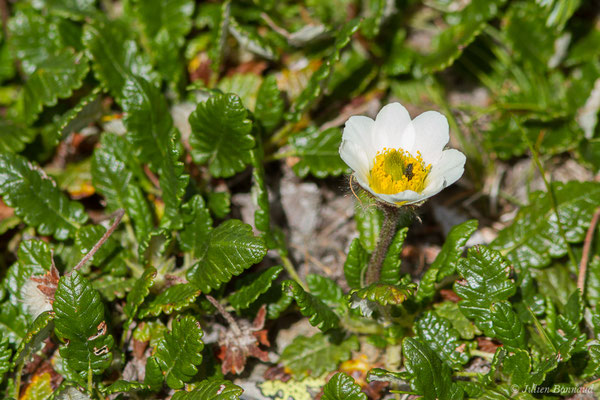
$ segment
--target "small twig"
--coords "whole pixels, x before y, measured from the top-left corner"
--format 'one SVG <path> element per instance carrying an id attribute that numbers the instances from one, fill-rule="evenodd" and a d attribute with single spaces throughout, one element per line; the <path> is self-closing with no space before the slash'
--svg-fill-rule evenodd
<path id="1" fill-rule="evenodd" d="M 107 231 L 94 246 L 82 259 L 70 272 L 64 275 L 69 275 L 73 271 L 78 270 L 90 260 L 99 249 L 106 241 L 112 234 L 115 231 L 124 215 L 125 211 L 122 209 L 118 209 L 114 214 L 116 217 L 114 221 Z"/>
<path id="2" fill-rule="evenodd" d="M 219 312 L 227 321 L 235 334 L 239 335 L 243 334 L 239 326 L 235 320 L 230 313 L 226 311 L 222 304 L 221 304 L 213 297 L 209 295 L 204 295 L 207 299 Z"/>
<path id="3" fill-rule="evenodd" d="M 583 296 L 585 288 L 585 283 L 587 268 L 592 241 L 595 229 L 597 225 L 600 218 L 600 206 L 594 213 L 589 227 L 586 234 L 583 248 L 582 257 L 580 261 L 578 277 L 577 286 Z"/>

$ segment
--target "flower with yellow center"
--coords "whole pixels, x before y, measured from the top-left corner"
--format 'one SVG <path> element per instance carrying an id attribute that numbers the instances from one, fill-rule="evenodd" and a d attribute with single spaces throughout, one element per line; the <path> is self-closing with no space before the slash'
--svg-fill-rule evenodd
<path id="1" fill-rule="evenodd" d="M 400 103 L 391 103 L 382 108 L 375 120 L 362 116 L 352 116 L 346 123 L 340 148 L 340 156 L 353 171 L 358 183 L 366 190 L 384 202 L 401 205 L 418 203 L 436 194 L 459 179 L 463 175 L 466 158 L 460 151 L 452 149 L 443 150 L 449 140 L 449 129 L 446 117 L 436 111 L 428 111 L 411 120 L 408 112 Z"/>

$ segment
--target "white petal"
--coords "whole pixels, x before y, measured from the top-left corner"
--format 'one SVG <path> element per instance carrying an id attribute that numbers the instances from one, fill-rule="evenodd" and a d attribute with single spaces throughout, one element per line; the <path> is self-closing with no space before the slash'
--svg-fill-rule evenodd
<path id="1" fill-rule="evenodd" d="M 365 178 L 370 170 L 369 167 L 369 161 L 363 148 L 362 148 L 356 143 L 352 141 L 348 140 L 343 140 L 340 146 L 339 152 L 342 159 L 355 173 L 363 178 Z"/>
<path id="2" fill-rule="evenodd" d="M 443 151 L 439 160 L 432 168 L 428 177 L 428 181 L 426 190 L 430 187 L 440 182 L 442 183 L 442 189 L 454 183 L 461 177 L 464 172 L 464 167 L 466 160 L 465 155 L 459 151 L 454 149 L 451 149 Z"/>
<path id="3" fill-rule="evenodd" d="M 353 142 L 365 151 L 365 152 L 370 159 L 374 158 L 376 152 L 374 135 L 376 134 L 374 129 L 375 123 L 371 118 L 364 116 L 353 116 L 348 119 L 345 125 L 343 132 L 343 140 L 345 140 Z"/>
<path id="4" fill-rule="evenodd" d="M 441 157 L 443 149 L 449 140 L 449 126 L 446 117 L 438 112 L 434 111 L 427 111 L 416 117 L 412 122 L 415 132 L 415 141 L 414 146 L 411 151 L 413 155 L 419 150 L 426 164 L 436 164 Z"/>
<path id="5" fill-rule="evenodd" d="M 405 129 L 411 122 L 410 116 L 406 108 L 399 103 L 391 103 L 383 107 L 378 114 L 375 121 L 375 136 L 376 150 L 380 150 L 385 147 L 392 148 L 405 148 L 402 145 L 405 140 L 403 140 Z"/>

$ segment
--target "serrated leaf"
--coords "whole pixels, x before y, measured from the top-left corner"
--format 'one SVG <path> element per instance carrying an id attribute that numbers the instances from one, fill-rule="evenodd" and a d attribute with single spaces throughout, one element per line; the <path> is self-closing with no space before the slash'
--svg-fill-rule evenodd
<path id="1" fill-rule="evenodd" d="M 567 245 L 562 238 L 550 197 L 546 192 L 534 192 L 530 198 L 530 205 L 522 207 L 510 226 L 499 232 L 498 237 L 491 243 L 490 247 L 503 252 L 509 261 L 523 269 L 530 267 L 540 268 L 549 264 L 552 259 L 564 256 L 567 252 Z M 567 183 L 552 183 L 558 210 L 565 235 L 569 243 L 577 243 L 583 240 L 595 209 L 600 202 L 600 183 L 571 181 Z"/>
<path id="2" fill-rule="evenodd" d="M 514 354 L 508 355 L 505 359 L 502 365 L 502 372 L 509 375 L 511 384 L 516 385 L 520 389 L 529 383 L 531 367 L 531 359 L 527 351 L 521 350 L 516 350 Z"/>
<path id="3" fill-rule="evenodd" d="M 267 247 L 271 248 L 275 247 L 275 242 L 271 228 L 271 223 L 270 206 L 264 166 L 263 162 L 264 158 L 264 152 L 261 138 L 257 137 L 256 147 L 252 151 L 252 156 L 251 163 L 253 168 L 252 173 L 252 177 L 253 183 L 251 191 L 252 199 L 256 207 L 254 214 L 254 224 L 257 230 L 259 230 L 265 240 Z"/>
<path id="4" fill-rule="evenodd" d="M 97 375 L 109 366 L 112 360 L 111 349 L 114 341 L 111 335 L 107 334 L 107 327 L 104 318 L 104 306 L 100 299 L 100 295 L 92 288 L 90 283 L 78 271 L 74 271 L 68 276 L 64 276 L 60 279 L 55 295 L 53 307 L 56 316 L 54 320 L 55 326 L 55 332 L 59 338 L 69 342 L 59 350 L 61 355 L 66 360 L 70 368 L 76 371 L 91 371 Z"/>
<path id="5" fill-rule="evenodd" d="M 204 199 L 199 195 L 194 195 L 182 208 L 184 223 L 184 228 L 180 231 L 179 238 L 180 245 L 183 251 L 190 252 L 193 258 L 197 258 L 202 256 L 206 242 L 209 238 L 213 222 L 209 211 L 206 207 Z"/>
<path id="6" fill-rule="evenodd" d="M 344 264 L 344 274 L 348 285 L 352 288 L 362 288 L 365 276 L 365 275 L 369 260 L 369 255 L 363 247 L 359 238 L 355 238 L 351 243 L 346 260 Z"/>
<path id="7" fill-rule="evenodd" d="M 15 213 L 19 216 L 28 224 L 35 227 L 41 235 L 54 235 L 55 239 L 63 240 L 73 235 L 80 225 L 87 221 L 87 216 L 81 204 L 71 201 L 57 188 L 55 183 L 38 167 L 34 166 L 21 156 L 6 153 L 0 155 L 0 193 L 3 197 L 4 202 L 9 206 L 15 208 Z"/>
<path id="8" fill-rule="evenodd" d="M 108 395 L 126 392 L 124 393 L 142 390 L 147 390 L 151 389 L 151 386 L 147 384 L 135 381 L 117 380 L 105 389 L 104 393 Z"/>
<path id="9" fill-rule="evenodd" d="M 249 72 L 247 73 L 236 73 L 230 76 L 226 76 L 219 81 L 217 88 L 223 93 L 232 93 L 237 95 L 248 110 L 254 110 L 257 98 L 257 93 L 262 82 L 262 77 L 254 72 Z"/>
<path id="10" fill-rule="evenodd" d="M 231 211 L 231 193 L 227 191 L 214 191 L 208 193 L 208 198 L 207 205 L 213 215 L 217 218 L 223 219 L 228 216 Z"/>
<path id="11" fill-rule="evenodd" d="M 359 29 L 360 22 L 357 18 L 346 23 L 338 32 L 332 53 L 324 61 L 317 71 L 314 72 L 305 88 L 296 99 L 293 105 L 288 117 L 291 122 L 298 122 L 302 115 L 309 110 L 309 109 L 321 94 L 325 81 L 331 74 L 333 69 L 333 65 L 339 60 L 341 51 L 350 41 L 352 35 Z"/>
<path id="12" fill-rule="evenodd" d="M 413 292 L 416 285 L 411 283 L 407 284 L 392 285 L 381 283 L 375 283 L 360 289 L 355 289 L 350 292 L 350 296 L 352 300 L 361 299 L 377 303 L 383 306 L 390 305 L 398 305 L 403 303 Z"/>
<path id="13" fill-rule="evenodd" d="M 228 220 L 211 231 L 199 260 L 187 271 L 187 279 L 198 286 L 203 292 L 208 293 L 213 289 L 219 288 L 221 284 L 229 281 L 233 275 L 237 276 L 252 265 L 259 262 L 265 256 L 267 249 L 262 238 L 256 237 L 252 234 L 252 228 L 238 220 Z"/>
<path id="14" fill-rule="evenodd" d="M 284 365 L 297 377 L 306 375 L 319 376 L 328 371 L 335 370 L 340 363 L 350 359 L 352 350 L 357 350 L 359 345 L 357 336 L 353 336 L 339 343 L 332 342 L 328 336 L 322 333 L 318 333 L 310 337 L 302 336 L 298 336 L 285 348 L 281 354 L 280 361 Z"/>
<path id="15" fill-rule="evenodd" d="M 263 272 L 257 277 L 228 297 L 228 301 L 236 310 L 246 309 L 271 287 L 272 283 L 279 275 L 284 268 L 280 266 L 276 266 L 268 269 Z"/>
<path id="16" fill-rule="evenodd" d="M 423 301 L 432 298 L 435 293 L 435 284 L 446 277 L 455 273 L 457 263 L 463 251 L 464 246 L 472 234 L 474 233 L 478 226 L 477 220 L 469 220 L 452 228 L 449 233 L 440 252 L 421 280 L 416 296 L 417 301 Z"/>
<path id="17" fill-rule="evenodd" d="M 65 98 L 70 97 L 74 89 L 78 88 L 82 85 L 83 80 L 89 69 L 87 59 L 82 53 L 76 54 L 69 50 L 65 50 L 58 53 L 51 55 L 29 76 L 24 87 L 23 107 L 24 117 L 28 123 L 32 123 L 45 106 L 52 106 L 56 104 L 59 98 Z"/>
<path id="18" fill-rule="evenodd" d="M 378 35 L 387 10 L 394 10 L 394 3 L 387 0 L 370 0 L 366 2 L 365 13 L 365 19 L 362 25 L 361 31 L 367 38 L 372 39 Z"/>
<path id="19" fill-rule="evenodd" d="M 206 399 L 217 400 L 238 400 L 243 393 L 243 389 L 236 385 L 235 385 L 230 381 L 222 379 L 201 380 L 191 392 L 179 391 L 173 395 L 172 400 L 202 400 Z"/>
<path id="20" fill-rule="evenodd" d="M 189 382 L 197 372 L 197 367 L 202 361 L 201 352 L 204 346 L 202 340 L 203 332 L 198 322 L 191 316 L 184 316 L 177 319 L 173 322 L 172 330 L 165 334 L 164 338 L 159 341 L 156 348 L 154 357 L 158 363 L 162 371 L 168 386 L 173 389 L 179 389 L 184 386 L 184 382 Z"/>
<path id="21" fill-rule="evenodd" d="M 10 19 L 8 25 L 11 35 L 11 39 L 10 43 L 14 51 L 17 58 L 21 60 L 23 71 L 28 75 L 32 74 L 38 67 L 43 65 L 46 59 L 61 49 L 62 43 L 57 25 L 49 20 L 30 9 L 28 9 L 16 13 L 14 17 Z"/>
<path id="22" fill-rule="evenodd" d="M 98 225 L 86 225 L 78 230 L 75 235 L 75 245 L 82 258 L 95 246 L 106 232 L 107 230 L 104 226 Z M 93 265 L 100 267 L 109 257 L 114 256 L 119 249 L 119 246 L 115 239 L 109 237 L 97 251 L 90 260 Z"/>
<path id="23" fill-rule="evenodd" d="M 126 82 L 134 76 L 139 76 L 154 81 L 155 77 L 150 64 L 139 51 L 135 41 L 127 37 L 127 30 L 115 23 L 96 21 L 95 23 L 85 25 L 82 39 L 88 53 L 93 61 L 92 68 L 96 77 L 102 84 L 116 99 L 121 99 Z"/>
<path id="24" fill-rule="evenodd" d="M 292 166 L 295 173 L 301 177 L 305 177 L 309 173 L 319 178 L 324 178 L 328 176 L 337 176 L 347 171 L 347 166 L 339 156 L 339 147 L 342 135 L 338 128 L 330 128 L 321 132 L 315 128 L 309 128 L 303 132 L 293 135 L 291 139 L 291 145 L 295 153 L 295 155 L 301 159 Z"/>
<path id="25" fill-rule="evenodd" d="M 9 370 L 11 366 L 10 360 L 12 355 L 12 350 L 8 340 L 3 338 L 0 333 L 0 383 L 2 383 L 5 375 Z"/>
<path id="26" fill-rule="evenodd" d="M 134 174 L 128 166 L 127 160 L 131 155 L 132 150 L 130 144 L 123 138 L 111 133 L 104 133 L 101 138 L 101 146 L 94 151 L 91 169 L 93 183 L 96 190 L 106 198 L 108 210 L 124 209 L 129 217 L 133 220 L 136 238 L 140 241 L 147 236 L 152 227 L 152 214 L 141 189 L 134 180 Z"/>
<path id="27" fill-rule="evenodd" d="M 450 321 L 431 312 L 428 312 L 415 323 L 416 330 L 422 342 L 426 344 L 441 360 L 453 369 L 459 369 L 469 361 L 469 355 L 465 348 L 465 342 L 460 341 L 458 331 L 452 327 Z"/>
<path id="28" fill-rule="evenodd" d="M 190 137 L 191 153 L 195 162 L 201 164 L 208 163 L 211 175 L 215 177 L 231 177 L 236 173 L 242 171 L 251 160 L 251 150 L 256 143 L 251 133 L 252 123 L 247 117 L 247 111 L 236 94 L 217 94 L 198 104 L 197 108 L 190 116 L 189 121 L 192 128 L 192 133 Z"/>
<path id="29" fill-rule="evenodd" d="M 0 136 L 0 152 L 5 153 L 18 153 L 22 151 L 28 143 L 34 140 L 37 133 L 36 131 L 18 123 L 5 118 L 0 121 L 0 130 L 2 133 Z"/>
<path id="30" fill-rule="evenodd" d="M 486 321 L 488 325 L 491 325 L 491 332 L 493 332 L 493 336 L 500 340 L 508 348 L 527 348 L 525 342 L 525 328 L 519 317 L 512 308 L 509 302 L 505 301 L 501 301 L 492 305 L 490 311 L 489 322 Z M 486 334 L 491 333 L 483 327 Z"/>
<path id="31" fill-rule="evenodd" d="M 228 28 L 231 34 L 238 42 L 241 47 L 257 55 L 269 60 L 275 60 L 277 57 L 275 51 L 268 41 L 250 29 L 239 24 L 236 19 L 230 16 Z"/>
<path id="32" fill-rule="evenodd" d="M 395 235 L 389 247 L 381 267 L 380 277 L 379 281 L 385 284 L 396 285 L 400 283 L 400 274 L 401 258 L 400 258 L 404 241 L 408 232 L 408 226 L 399 230 Z"/>
<path id="33" fill-rule="evenodd" d="M 423 395 L 424 399 L 428 400 L 441 399 L 448 399 L 452 397 L 450 396 L 452 383 L 450 369 L 447 365 L 441 362 L 434 352 L 418 340 L 408 337 L 403 340 L 402 346 L 405 359 L 405 365 L 408 372 L 413 376 L 412 385 L 418 394 Z"/>
<path id="34" fill-rule="evenodd" d="M 179 155 L 174 142 L 175 130 L 166 100 L 156 87 L 143 78 L 134 77 L 127 80 L 123 89 L 121 103 L 126 115 L 123 122 L 128 130 L 128 139 L 132 144 L 141 161 L 149 163 L 153 169 L 159 173 L 159 182 L 162 193 L 162 198 L 165 204 L 164 214 L 161 220 L 161 226 L 172 229 L 180 228 L 182 224 L 180 212 L 181 201 L 190 177 L 183 173 L 183 164 L 177 160 Z"/>
<path id="35" fill-rule="evenodd" d="M 38 316 L 28 329 L 26 336 L 22 340 L 15 354 L 15 358 L 13 360 L 13 365 L 18 365 L 24 362 L 28 362 L 30 356 L 38 351 L 42 347 L 43 343 L 50 335 L 54 328 L 54 314 L 48 311 L 46 311 Z"/>
<path id="36" fill-rule="evenodd" d="M 343 372 L 339 372 L 332 377 L 324 387 L 323 395 L 320 399 L 325 400 L 367 400 L 366 394 L 361 392 L 361 387 L 350 377 Z"/>
<path id="37" fill-rule="evenodd" d="M 314 326 L 324 331 L 337 327 L 339 323 L 339 318 L 323 301 L 309 293 L 305 292 L 295 281 L 287 280 L 282 283 L 283 290 L 289 292 L 296 301 L 302 315 L 309 318 L 309 322 Z"/>
<path id="38" fill-rule="evenodd" d="M 457 266 L 458 271 L 466 282 L 456 282 L 453 290 L 463 299 L 459 304 L 461 312 L 470 319 L 474 319 L 478 324 L 484 321 L 489 321 L 489 310 L 493 303 L 506 300 L 516 292 L 515 283 L 509 278 L 510 268 L 499 253 L 484 246 L 480 246 L 469 249 L 467 258 L 460 260 Z"/>
<path id="39" fill-rule="evenodd" d="M 218 20 L 214 21 L 214 26 L 212 34 L 211 46 L 208 52 L 208 55 L 211 61 L 211 67 L 214 72 L 218 73 L 221 67 L 227 37 L 229 21 L 230 21 L 230 14 L 231 2 L 228 0 L 222 3 L 218 15 Z"/>
<path id="40" fill-rule="evenodd" d="M 144 318 L 148 316 L 159 316 L 161 313 L 170 314 L 174 311 L 178 311 L 189 306 L 194 302 L 201 292 L 197 287 L 191 284 L 178 284 L 168 288 L 159 294 L 156 298 L 149 302 L 147 306 L 143 308 L 139 311 L 139 318 Z"/>
<path id="41" fill-rule="evenodd" d="M 254 113 L 255 118 L 263 127 L 267 133 L 273 131 L 281 122 L 285 105 L 281 93 L 278 88 L 276 76 L 271 74 L 264 79 L 258 91 Z"/>
<path id="42" fill-rule="evenodd" d="M 139 308 L 142 304 L 149 293 L 149 289 L 153 286 L 157 271 L 154 267 L 149 267 L 144 272 L 140 278 L 135 283 L 131 291 L 127 294 L 126 303 L 122 311 L 127 315 L 129 319 L 134 319 Z"/>
<path id="43" fill-rule="evenodd" d="M 91 123 L 99 120 L 102 114 L 102 97 L 100 96 L 101 88 L 97 87 L 88 94 L 80 99 L 76 106 L 64 113 L 56 123 L 58 130 L 57 140 L 63 139 L 73 132 L 79 131 L 87 126 Z"/>
<path id="44" fill-rule="evenodd" d="M 17 345 L 21 339 L 25 337 L 29 321 L 27 317 L 20 308 L 10 302 L 6 301 L 0 306 L 0 332 L 4 338 L 7 338 L 13 346 Z"/>
<path id="45" fill-rule="evenodd" d="M 311 294 L 319 298 L 331 307 L 344 308 L 346 303 L 344 294 L 340 286 L 336 282 L 329 278 L 316 274 L 308 274 L 306 277 L 306 282 L 310 290 Z"/>
<path id="46" fill-rule="evenodd" d="M 19 244 L 19 248 L 17 253 L 18 263 L 12 265 L 8 271 L 3 282 L 4 287 L 18 299 L 22 302 L 23 298 L 22 288 L 32 275 L 43 275 L 49 270 L 52 263 L 52 255 L 50 246 L 42 240 L 36 239 L 29 240 L 24 240 Z"/>

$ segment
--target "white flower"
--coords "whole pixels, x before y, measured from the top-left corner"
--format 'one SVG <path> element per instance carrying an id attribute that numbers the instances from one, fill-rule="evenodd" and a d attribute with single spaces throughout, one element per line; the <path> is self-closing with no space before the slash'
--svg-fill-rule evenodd
<path id="1" fill-rule="evenodd" d="M 359 185 L 381 200 L 398 205 L 418 203 L 436 194 L 459 179 L 463 175 L 466 158 L 464 154 L 454 149 L 443 150 L 449 140 L 449 127 L 446 117 L 435 111 L 424 112 L 412 121 L 408 112 L 400 103 L 391 103 L 382 108 L 374 121 L 370 118 L 363 116 L 352 116 L 346 123 L 339 152 L 342 159 L 353 171 Z"/>

